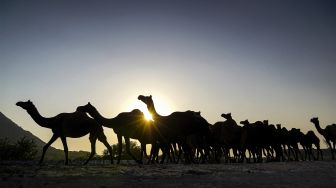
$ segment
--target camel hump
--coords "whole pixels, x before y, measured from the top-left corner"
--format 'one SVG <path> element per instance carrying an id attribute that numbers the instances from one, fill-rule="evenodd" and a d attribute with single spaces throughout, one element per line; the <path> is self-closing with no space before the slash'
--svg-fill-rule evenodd
<path id="1" fill-rule="evenodd" d="M 74 111 L 76 112 L 68 113 L 61 113 L 54 117 L 56 118 L 69 119 L 76 120 L 80 121 L 78 120 L 84 120 L 82 119 L 86 120 L 91 119 L 85 112 L 79 111 Z"/>
<path id="2" fill-rule="evenodd" d="M 315 133 L 311 130 L 310 130 L 306 133 L 309 134 L 313 134 Z"/>
<path id="3" fill-rule="evenodd" d="M 310 129 L 307 133 L 307 135 L 312 136 L 316 136 L 314 132 L 311 130 Z"/>
<path id="4" fill-rule="evenodd" d="M 144 113 L 138 109 L 134 109 L 130 112 L 133 114 L 137 114 L 142 115 Z"/>
<path id="5" fill-rule="evenodd" d="M 260 121 L 255 121 L 257 122 L 253 123 L 254 125 L 260 127 L 258 126 L 263 127 L 264 123 Z"/>
<path id="6" fill-rule="evenodd" d="M 137 109 L 135 109 L 130 112 L 123 112 L 118 114 L 117 117 L 120 118 L 133 117 L 138 116 L 142 116 L 144 115 L 143 112 Z"/>

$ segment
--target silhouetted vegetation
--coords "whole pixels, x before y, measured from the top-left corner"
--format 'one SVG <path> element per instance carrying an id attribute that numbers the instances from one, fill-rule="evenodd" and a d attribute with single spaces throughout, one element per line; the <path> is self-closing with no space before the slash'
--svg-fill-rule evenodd
<path id="1" fill-rule="evenodd" d="M 26 137 L 22 137 L 15 143 L 14 144 L 10 143 L 8 138 L 1 138 L 0 141 L 0 159 L 3 160 L 33 160 L 35 157 L 37 153 L 37 147 L 34 140 L 32 139 L 27 139 Z"/>
<path id="2" fill-rule="evenodd" d="M 130 152 L 136 156 L 136 157 L 140 157 L 141 148 L 140 147 L 136 142 L 132 141 L 130 141 Z M 126 150 L 126 145 L 124 141 L 122 144 L 122 150 L 120 158 L 122 160 L 132 160 L 133 158 L 128 154 Z M 118 148 L 118 144 L 113 144 L 112 146 L 111 144 L 112 150 L 112 155 L 114 159 L 115 159 L 119 158 Z M 105 149 L 102 154 L 102 159 L 107 160 L 109 159 L 109 154 L 108 150 Z"/>

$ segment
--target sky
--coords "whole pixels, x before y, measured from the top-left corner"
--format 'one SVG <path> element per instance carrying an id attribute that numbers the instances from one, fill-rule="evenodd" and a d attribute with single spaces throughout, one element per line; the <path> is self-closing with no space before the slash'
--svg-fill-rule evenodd
<path id="1" fill-rule="evenodd" d="M 334 78 L 336 69 L 336 1 L 289 1 L 285 0 L 245 1 L 234 0 L 222 1 L 135 1 L 77 1 L 31 1 L 1 0 L 0 5 L 0 111 L 19 125 L 47 142 L 52 134 L 50 130 L 37 125 L 25 111 L 14 104 L 18 101 L 32 100 L 43 117 L 51 117 L 63 112 L 74 112 L 77 106 L 83 105 L 90 101 L 105 117 L 111 118 L 122 112 L 130 111 L 135 108 L 146 110 L 146 106 L 136 99 L 138 95 L 152 95 L 158 112 L 165 116 L 172 112 L 190 110 L 199 111 L 211 123 L 225 120 L 219 116 L 230 111 L 237 122 L 248 119 L 252 122 L 265 119 L 274 124 L 280 123 L 289 129 L 295 127 L 305 132 L 312 129 L 318 134 L 314 126 L 309 121 L 314 115 L 319 117 L 322 127 L 336 122 L 336 83 Z M 90 150 L 88 136 L 78 139 L 68 139 L 69 150 Z M 116 136 L 111 129 L 105 128 L 105 132 L 111 145 L 116 143 Z M 105 146 L 97 142 L 97 152 L 101 153 Z M 52 146 L 63 149 L 61 141 L 57 140 Z"/>

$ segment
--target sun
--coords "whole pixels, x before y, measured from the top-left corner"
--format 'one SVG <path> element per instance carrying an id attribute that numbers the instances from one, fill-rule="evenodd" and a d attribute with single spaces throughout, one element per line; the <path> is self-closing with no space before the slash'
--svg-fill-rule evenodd
<path id="1" fill-rule="evenodd" d="M 147 109 L 145 111 L 141 110 L 144 114 L 144 116 L 145 120 L 149 121 L 153 120 L 152 115 Z"/>

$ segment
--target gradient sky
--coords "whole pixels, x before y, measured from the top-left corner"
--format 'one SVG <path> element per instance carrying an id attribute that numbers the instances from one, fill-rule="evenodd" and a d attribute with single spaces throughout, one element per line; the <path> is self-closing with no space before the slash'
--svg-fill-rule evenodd
<path id="1" fill-rule="evenodd" d="M 0 5 L 0 111 L 24 128 L 46 141 L 50 139 L 52 131 L 38 126 L 25 111 L 14 105 L 17 101 L 31 99 L 43 116 L 50 117 L 62 112 L 73 112 L 77 106 L 86 104 L 89 100 L 105 117 L 115 117 L 118 113 L 138 108 L 144 110 L 145 106 L 136 99 L 139 94 L 152 95 L 160 113 L 166 115 L 174 111 L 196 110 L 201 111 L 203 116 L 211 123 L 222 120 L 220 113 L 231 112 L 237 122 L 247 119 L 252 121 L 268 119 L 272 123 L 280 123 L 288 128 L 297 127 L 306 132 L 311 129 L 317 132 L 309 121 L 312 116 L 319 116 L 322 126 L 336 122 L 336 84 L 335 80 L 336 64 L 336 1 L 238 1 L 234 0 L 224 1 L 94 1 L 9 1 L 1 0 Z M 68 139 L 70 150 L 90 150 L 89 141 L 86 137 L 79 139 Z M 112 130 L 105 128 L 110 144 L 116 143 L 116 137 Z M 53 146 L 63 149 L 61 142 L 57 141 Z M 99 142 L 97 152 L 101 153 L 104 148 Z"/>

